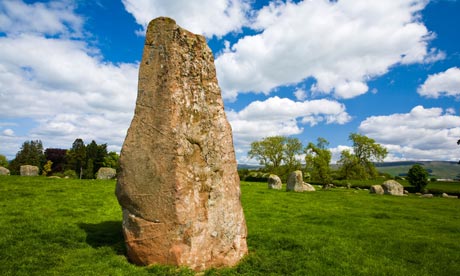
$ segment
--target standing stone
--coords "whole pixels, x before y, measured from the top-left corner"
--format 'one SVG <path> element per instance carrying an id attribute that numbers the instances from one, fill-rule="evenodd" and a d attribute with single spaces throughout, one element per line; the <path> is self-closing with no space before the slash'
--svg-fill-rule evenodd
<path id="1" fill-rule="evenodd" d="M 21 166 L 20 167 L 20 175 L 23 176 L 38 176 L 39 172 L 39 168 L 37 166 L 27 165 L 23 165 Z"/>
<path id="2" fill-rule="evenodd" d="M 287 182 L 286 191 L 304 192 L 305 191 L 315 191 L 315 189 L 312 185 L 303 182 L 303 178 L 302 173 L 300 170 L 299 170 L 292 172 L 289 176 Z"/>
<path id="3" fill-rule="evenodd" d="M 384 193 L 384 191 L 381 185 L 372 185 L 370 188 L 370 193 L 372 194 L 376 194 L 383 195 Z"/>
<path id="4" fill-rule="evenodd" d="M 0 175 L 10 175 L 10 170 L 8 170 L 8 169 L 1 166 L 0 167 Z"/>
<path id="5" fill-rule="evenodd" d="M 383 191 L 384 189 L 384 194 L 394 195 L 401 196 L 404 194 L 404 188 L 401 184 L 394 180 L 386 180 L 382 185 Z"/>
<path id="6" fill-rule="evenodd" d="M 96 178 L 99 179 L 103 179 L 105 180 L 110 179 L 114 179 L 116 176 L 116 170 L 112 168 L 106 167 L 100 167 L 96 175 Z"/>
<path id="7" fill-rule="evenodd" d="M 276 175 L 272 174 L 270 174 L 268 178 L 268 189 L 272 189 L 281 190 L 282 188 L 282 182 L 280 178 Z"/>
<path id="8" fill-rule="evenodd" d="M 247 253 L 247 230 L 240 198 L 240 187 L 230 125 L 227 121 L 215 71 L 213 55 L 203 36 L 193 34 L 179 27 L 172 19 L 162 17 L 151 21 L 148 27 L 139 74 L 138 92 L 135 113 L 123 145 L 120 158 L 121 169 L 118 178 L 116 194 L 123 211 L 123 230 L 129 259 L 136 264 L 147 265 L 156 263 L 186 266 L 198 271 L 212 267 L 233 266 Z"/>

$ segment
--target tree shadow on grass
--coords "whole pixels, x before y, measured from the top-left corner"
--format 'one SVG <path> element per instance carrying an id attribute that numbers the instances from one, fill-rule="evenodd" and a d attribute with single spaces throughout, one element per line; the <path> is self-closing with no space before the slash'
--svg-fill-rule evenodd
<path id="1" fill-rule="evenodd" d="M 99 223 L 94 224 L 86 223 L 80 223 L 79 227 L 85 231 L 87 235 L 86 238 L 86 243 L 95 248 L 106 247 L 110 247 L 116 254 L 120 255 L 124 255 L 126 252 L 122 230 L 122 221 L 106 221 Z"/>

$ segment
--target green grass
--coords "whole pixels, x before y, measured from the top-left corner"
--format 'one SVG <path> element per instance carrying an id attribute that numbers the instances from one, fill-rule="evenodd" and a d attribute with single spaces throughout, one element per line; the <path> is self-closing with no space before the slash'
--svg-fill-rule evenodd
<path id="1" fill-rule="evenodd" d="M 268 190 L 265 183 L 248 183 L 242 182 L 242 200 L 249 232 L 248 238 L 249 254 L 236 268 L 207 270 L 204 275 L 456 275 L 460 269 L 460 201 L 455 199 L 381 196 L 371 195 L 364 191 L 349 190 L 340 188 L 312 193 L 288 193 L 284 191 Z M 97 181 L 15 177 L 0 177 L 0 275 L 193 275 L 193 271 L 165 266 L 138 267 L 129 263 L 124 256 L 125 251 L 121 228 L 121 213 L 114 194 L 115 181 Z"/>

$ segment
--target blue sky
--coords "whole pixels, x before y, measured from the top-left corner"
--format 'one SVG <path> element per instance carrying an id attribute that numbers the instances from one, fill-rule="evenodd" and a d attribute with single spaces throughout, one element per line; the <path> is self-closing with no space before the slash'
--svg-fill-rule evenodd
<path id="1" fill-rule="evenodd" d="M 297 137 L 306 145 L 320 137 L 328 139 L 335 161 L 342 150 L 350 148 L 349 133 L 357 132 L 370 137 L 390 150 L 386 161 L 407 160 L 459 160 L 460 150 L 456 143 L 460 134 L 460 1 L 446 0 L 429 1 L 419 0 L 369 1 L 365 0 L 265 1 L 235 0 L 160 0 L 40 1 L 0 0 L 0 153 L 12 159 L 25 140 L 41 139 L 45 147 L 69 148 L 76 138 L 108 144 L 110 150 L 119 151 L 133 114 L 137 90 L 137 74 L 143 46 L 145 27 L 151 19 L 161 16 L 170 16 L 182 27 L 205 36 L 214 54 L 217 73 L 228 118 L 232 126 L 237 159 L 241 163 L 255 163 L 246 157 L 250 143 L 267 136 L 278 135 Z"/>

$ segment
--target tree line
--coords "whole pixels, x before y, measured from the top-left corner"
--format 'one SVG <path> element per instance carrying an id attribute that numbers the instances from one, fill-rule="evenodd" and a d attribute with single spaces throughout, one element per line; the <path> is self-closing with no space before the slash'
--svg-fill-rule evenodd
<path id="1" fill-rule="evenodd" d="M 324 184 L 328 184 L 333 179 L 372 179 L 377 177 L 378 173 L 373 162 L 382 162 L 388 153 L 387 149 L 375 142 L 375 140 L 366 136 L 355 133 L 351 133 L 348 138 L 352 143 L 352 151 L 348 150 L 342 151 L 338 163 L 339 167 L 338 171 L 332 171 L 330 166 L 332 153 L 328 148 L 329 143 L 325 138 L 319 137 L 316 143 L 310 142 L 307 146 L 303 146 L 299 139 L 281 136 L 273 136 L 264 138 L 259 141 L 252 142 L 248 155 L 251 158 L 255 158 L 263 166 L 262 170 L 266 172 L 274 173 L 284 177 L 292 171 L 304 168 L 306 176 L 317 182 Z M 304 155 L 304 166 L 298 157 Z"/>
<path id="2" fill-rule="evenodd" d="M 25 165 L 30 165 L 37 166 L 40 170 L 41 174 L 47 176 L 53 175 L 60 176 L 68 176 L 74 178 L 87 179 L 91 179 L 95 178 L 97 171 L 102 167 L 110 167 L 118 170 L 118 164 L 119 156 L 115 151 L 108 152 L 107 148 L 107 144 L 98 144 L 93 139 L 90 144 L 85 144 L 81 138 L 77 138 L 73 143 L 71 149 L 50 148 L 44 149 L 41 140 L 35 140 L 25 141 L 17 153 L 14 159 L 8 162 L 4 156 L 0 155 L 0 165 L 9 169 L 11 174 L 20 174 L 20 166 Z"/>

